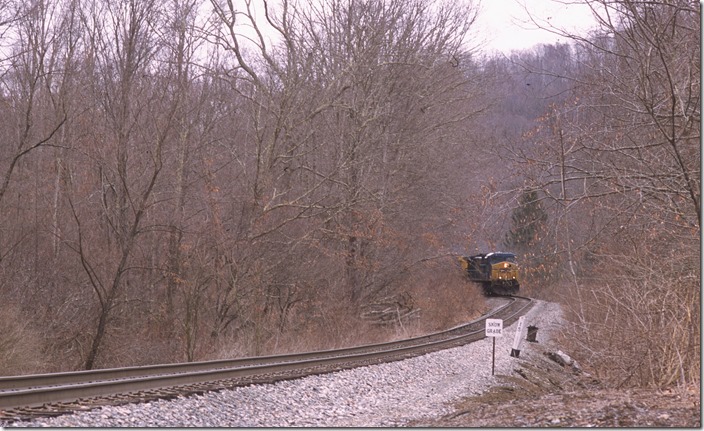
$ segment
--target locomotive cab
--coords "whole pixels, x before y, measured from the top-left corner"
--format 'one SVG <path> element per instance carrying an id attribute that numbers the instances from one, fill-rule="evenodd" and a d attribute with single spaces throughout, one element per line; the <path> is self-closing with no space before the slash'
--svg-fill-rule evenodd
<path id="1" fill-rule="evenodd" d="M 497 294 L 513 294 L 517 293 L 519 289 L 518 272 L 518 267 L 515 254 L 504 252 L 493 252 L 491 253 L 474 255 L 460 258 L 462 266 L 471 281 L 478 282 L 483 285 L 484 293 L 488 295 Z"/>

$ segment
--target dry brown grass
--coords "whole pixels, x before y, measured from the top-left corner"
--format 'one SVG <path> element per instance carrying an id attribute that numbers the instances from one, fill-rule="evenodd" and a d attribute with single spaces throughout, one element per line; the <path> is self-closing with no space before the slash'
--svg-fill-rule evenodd
<path id="1" fill-rule="evenodd" d="M 288 320 L 283 333 L 277 335 L 272 325 L 264 325 L 259 328 L 261 339 L 257 340 L 255 328 L 250 327 L 238 332 L 238 336 L 220 339 L 209 357 L 219 358 L 283 353 L 322 350 L 384 342 L 417 336 L 450 328 L 478 317 L 486 311 L 486 302 L 480 286 L 468 281 L 458 263 L 451 256 L 421 263 L 409 269 L 402 281 L 389 297 L 398 299 L 414 311 L 409 317 L 391 320 L 385 324 L 362 317 L 364 308 L 355 308 L 335 297 L 334 292 L 327 292 L 325 297 L 311 299 L 311 303 L 299 304 Z M 258 352 L 251 347 L 260 342 Z"/>
<path id="2" fill-rule="evenodd" d="M 421 316 L 418 327 L 418 331 L 426 333 L 449 328 L 479 317 L 486 309 L 486 302 L 479 285 L 471 282 L 467 279 L 458 263 L 451 256 L 424 264 L 415 275 L 409 289 Z"/>
<path id="3" fill-rule="evenodd" d="M 44 343 L 40 332 L 32 326 L 32 321 L 15 306 L 11 304 L 4 304 L 0 312 L 0 375 L 17 375 L 42 372 L 48 363 L 43 352 Z"/>

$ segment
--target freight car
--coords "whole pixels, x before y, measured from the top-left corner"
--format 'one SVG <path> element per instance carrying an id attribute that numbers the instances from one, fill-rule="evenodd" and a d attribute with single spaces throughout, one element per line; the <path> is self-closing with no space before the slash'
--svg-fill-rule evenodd
<path id="1" fill-rule="evenodd" d="M 481 283 L 483 288 L 484 294 L 488 296 L 495 295 L 512 295 L 518 293 L 520 286 L 518 275 L 519 269 L 517 263 L 515 254 L 506 252 L 493 252 L 485 254 L 478 254 L 471 256 L 465 256 L 459 257 L 460 262 L 468 277 L 472 281 Z"/>

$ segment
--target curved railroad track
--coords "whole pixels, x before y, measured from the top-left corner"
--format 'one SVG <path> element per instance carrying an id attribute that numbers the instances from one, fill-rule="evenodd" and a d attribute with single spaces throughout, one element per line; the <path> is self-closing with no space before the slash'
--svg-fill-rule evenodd
<path id="1" fill-rule="evenodd" d="M 166 399 L 247 385 L 268 383 L 362 366 L 400 360 L 477 341 L 485 337 L 485 319 L 490 318 L 501 318 L 508 327 L 533 306 L 532 300 L 524 297 L 506 297 L 506 303 L 474 321 L 445 331 L 399 341 L 333 350 L 240 359 L 171 364 L 9 377 L 0 377 L 0 420 L 7 421 L 25 420 L 37 417 L 54 416 L 92 409 L 105 405 L 115 405 L 159 399 Z"/>

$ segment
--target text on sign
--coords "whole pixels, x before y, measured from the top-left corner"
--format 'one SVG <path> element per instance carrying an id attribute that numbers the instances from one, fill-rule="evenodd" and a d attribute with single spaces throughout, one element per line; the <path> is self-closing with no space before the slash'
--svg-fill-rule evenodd
<path id="1" fill-rule="evenodd" d="M 503 328 L 503 319 L 486 319 L 485 335 L 491 337 L 501 337 Z"/>

